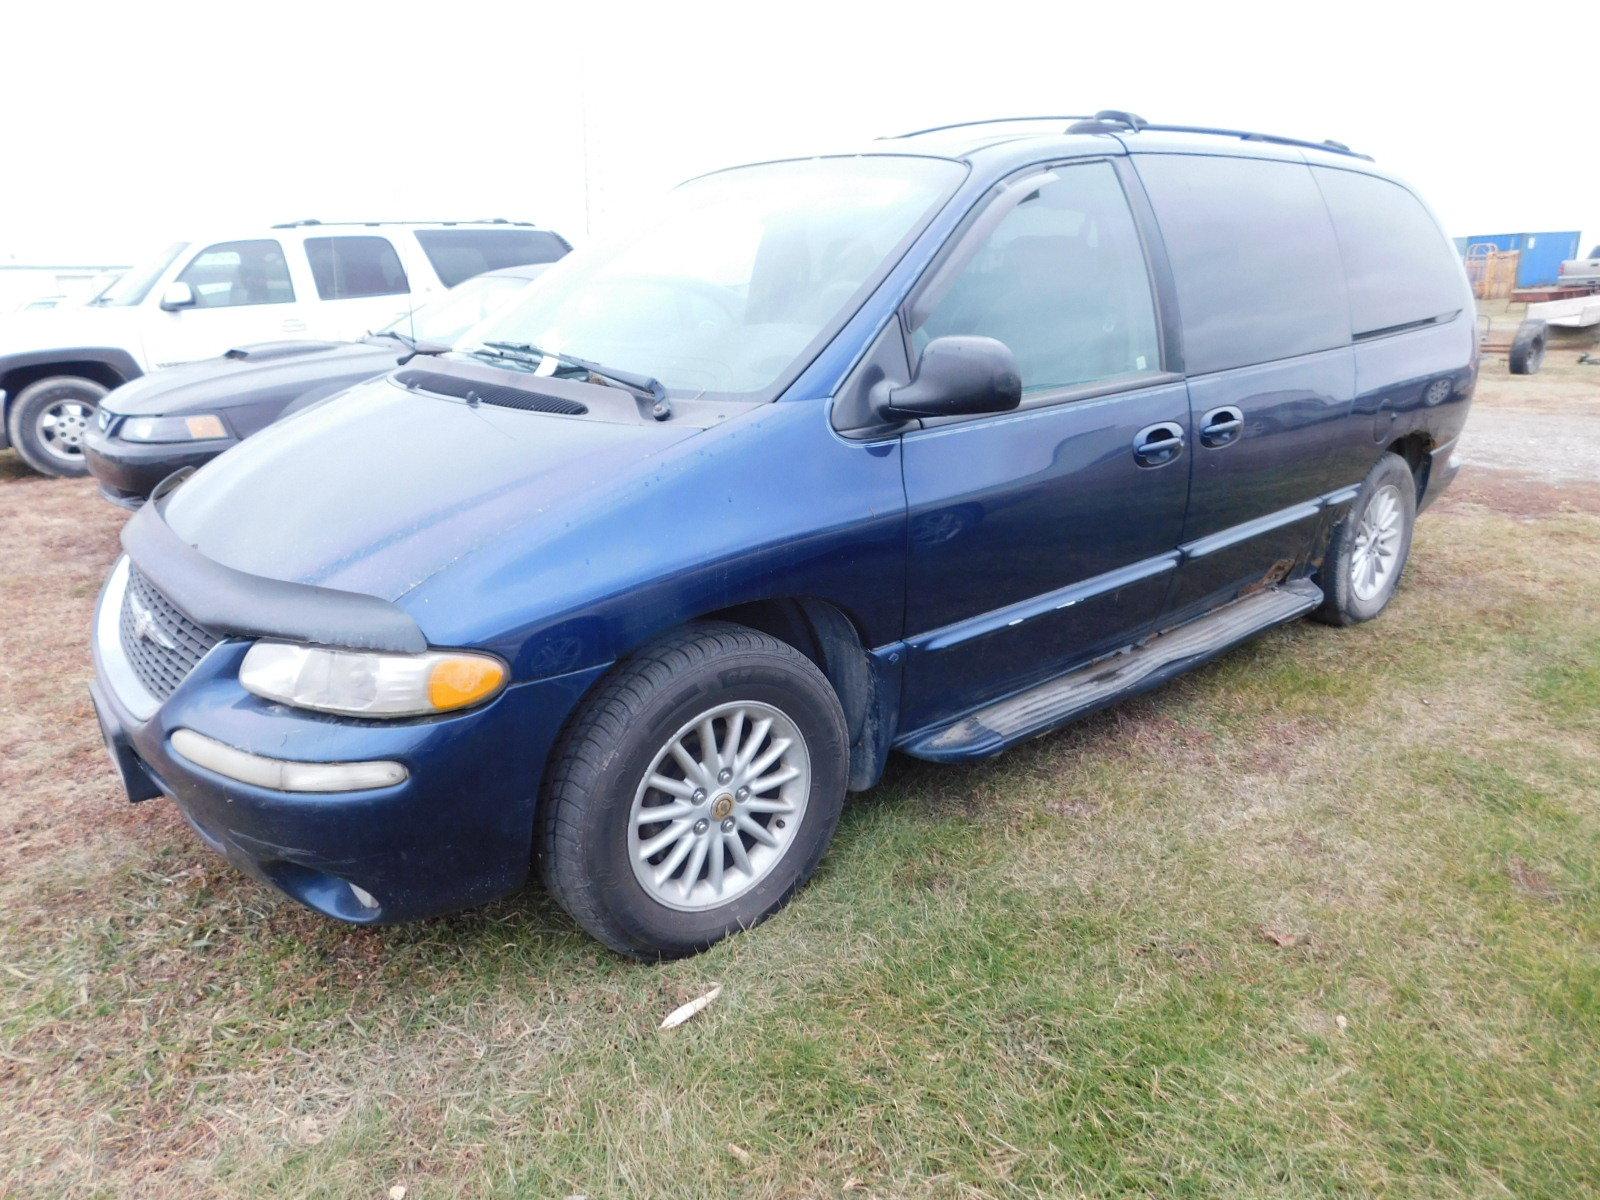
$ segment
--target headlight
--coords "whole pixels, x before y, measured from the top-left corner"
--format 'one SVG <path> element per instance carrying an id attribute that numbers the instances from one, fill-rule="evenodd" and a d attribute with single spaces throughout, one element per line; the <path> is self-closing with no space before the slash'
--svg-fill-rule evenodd
<path id="1" fill-rule="evenodd" d="M 127 441 L 158 443 L 219 439 L 229 436 L 221 417 L 214 414 L 198 414 L 189 416 L 151 417 L 129 417 L 121 427 L 120 436 Z"/>
<path id="2" fill-rule="evenodd" d="M 239 670 L 240 683 L 253 694 L 296 707 L 344 715 L 382 718 L 436 714 L 465 708 L 488 700 L 504 687 L 509 674 L 504 662 L 490 655 L 450 651 L 404 654 L 335 650 L 287 643 L 259 642 L 248 651 Z"/>

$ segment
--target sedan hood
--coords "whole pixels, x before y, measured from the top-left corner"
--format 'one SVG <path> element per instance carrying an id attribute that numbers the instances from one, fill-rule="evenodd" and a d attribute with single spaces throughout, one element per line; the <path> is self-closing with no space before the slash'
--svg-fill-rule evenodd
<path id="1" fill-rule="evenodd" d="M 101 406 L 116 415 L 161 416 L 224 411 L 234 406 L 278 399 L 288 402 L 322 385 L 352 382 L 391 370 L 406 349 L 396 342 L 329 342 L 297 341 L 246 346 L 219 357 L 166 368 L 123 385 L 106 397 Z"/>
<path id="2" fill-rule="evenodd" d="M 215 561 L 252 574 L 397 599 L 430 576 L 491 539 L 514 536 L 514 529 L 626 483 L 629 475 L 650 470 L 653 456 L 700 431 L 688 422 L 634 422 L 552 415 L 460 401 L 404 389 L 386 377 L 357 385 L 343 395 L 272 425 L 207 465 L 173 494 L 163 513 L 177 535 Z"/>

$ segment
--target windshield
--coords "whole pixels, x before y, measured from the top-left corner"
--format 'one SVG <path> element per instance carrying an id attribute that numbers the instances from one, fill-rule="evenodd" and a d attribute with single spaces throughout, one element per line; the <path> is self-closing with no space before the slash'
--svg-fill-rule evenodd
<path id="1" fill-rule="evenodd" d="M 187 243 L 179 242 L 171 245 L 155 257 L 124 273 L 112 284 L 92 299 L 89 303 L 99 306 L 130 306 L 140 303 L 157 281 L 181 252 L 185 249 Z"/>
<path id="2" fill-rule="evenodd" d="M 443 345 L 451 345 L 469 329 L 504 308 L 521 292 L 531 285 L 527 277 L 481 275 L 462 282 L 438 298 L 424 303 L 382 328 L 422 341 Z"/>
<path id="3" fill-rule="evenodd" d="M 470 331 L 455 348 L 467 352 L 491 342 L 520 343 L 656 378 L 674 395 L 761 393 L 771 388 L 887 264 L 889 257 L 953 191 L 966 170 L 954 162 L 905 156 L 872 156 L 777 163 L 736 169 L 694 180 L 671 192 L 643 228 L 608 245 L 581 248 L 552 266 L 513 307 Z"/>

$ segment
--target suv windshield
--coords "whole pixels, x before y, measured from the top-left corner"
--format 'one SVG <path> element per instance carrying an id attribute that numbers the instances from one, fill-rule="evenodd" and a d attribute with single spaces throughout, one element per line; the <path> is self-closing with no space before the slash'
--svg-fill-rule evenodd
<path id="1" fill-rule="evenodd" d="M 158 255 L 125 272 L 116 281 L 93 298 L 89 303 L 96 306 L 132 306 L 141 302 L 164 272 L 185 248 L 188 243 L 178 242 L 169 246 Z"/>
<path id="2" fill-rule="evenodd" d="M 826 331 L 958 184 L 966 169 L 952 161 L 902 156 L 868 156 L 775 163 L 729 170 L 691 181 L 668 194 L 647 225 L 610 244 L 580 249 L 553 265 L 512 308 L 468 332 L 456 348 L 467 352 L 491 342 L 523 343 L 659 379 L 673 395 L 754 394 L 770 390 L 809 345 Z"/>
<path id="3" fill-rule="evenodd" d="M 459 284 L 440 297 L 426 302 L 382 328 L 379 332 L 395 332 L 420 341 L 444 345 L 452 344 L 470 328 L 506 307 L 518 293 L 530 286 L 530 279 L 523 277 L 486 275 L 472 278 Z"/>

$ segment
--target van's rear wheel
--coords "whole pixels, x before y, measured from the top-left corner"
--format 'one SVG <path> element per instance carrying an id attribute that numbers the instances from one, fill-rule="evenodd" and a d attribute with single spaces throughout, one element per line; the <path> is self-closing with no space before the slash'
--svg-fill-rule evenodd
<path id="1" fill-rule="evenodd" d="M 1394 453 L 1386 453 L 1364 482 L 1345 517 L 1334 532 L 1318 578 L 1324 593 L 1324 602 L 1312 615 L 1328 624 L 1349 625 L 1378 616 L 1388 604 L 1398 586 L 1409 554 L 1416 511 L 1416 481 L 1406 461 Z"/>
<path id="2" fill-rule="evenodd" d="M 613 949 L 643 959 L 690 954 L 772 915 L 810 877 L 831 839 L 844 800 L 849 743 L 840 702 L 820 670 L 793 647 L 743 626 L 717 622 L 664 638 L 622 663 L 581 708 L 558 745 L 541 804 L 539 850 L 542 872 L 552 894 L 584 929 Z"/>
<path id="3" fill-rule="evenodd" d="M 71 376 L 58 376 L 36 381 L 23 389 L 10 404 L 8 428 L 11 443 L 29 466 L 43 474 L 54 476 L 82 476 L 89 470 L 83 452 L 83 436 L 93 423 L 98 405 L 108 389 L 92 380 Z"/>

